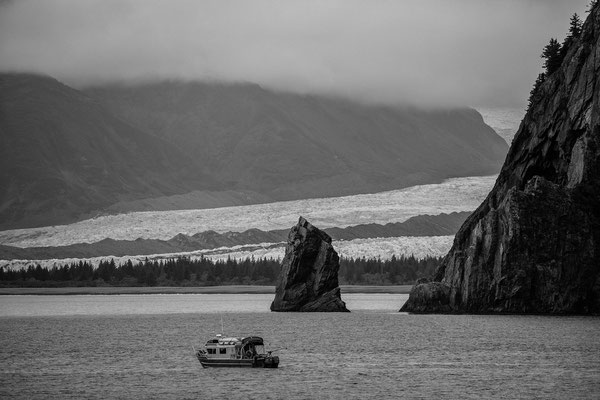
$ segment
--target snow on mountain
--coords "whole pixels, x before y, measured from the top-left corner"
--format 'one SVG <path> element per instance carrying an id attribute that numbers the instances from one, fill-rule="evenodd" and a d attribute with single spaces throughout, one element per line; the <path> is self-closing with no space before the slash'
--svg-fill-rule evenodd
<path id="1" fill-rule="evenodd" d="M 420 259 L 429 256 L 433 256 L 437 257 L 444 256 L 451 247 L 455 236 L 452 235 L 448 236 L 410 237 L 382 238 L 356 239 L 355 240 L 334 242 L 335 247 L 341 257 L 350 258 L 355 258 L 364 257 L 368 258 L 375 257 L 381 257 L 381 259 L 389 259 L 394 255 L 399 256 L 403 255 L 408 256 L 412 255 Z"/>
<path id="2" fill-rule="evenodd" d="M 359 258 L 364 257 L 368 258 L 379 257 L 383 259 L 389 259 L 394 255 L 399 256 L 403 255 L 408 256 L 413 255 L 418 258 L 423 258 L 427 256 L 442 256 L 450 249 L 454 236 L 431 236 L 427 237 L 409 237 L 375 238 L 333 241 L 333 245 L 340 257 L 349 258 Z M 225 260 L 229 257 L 236 259 L 245 259 L 249 257 L 281 259 L 284 254 L 284 244 L 262 244 L 258 246 L 241 246 L 237 248 L 227 248 L 204 251 L 201 254 L 214 260 Z"/>
<path id="3" fill-rule="evenodd" d="M 398 257 L 402 255 L 408 256 L 413 255 L 418 258 L 423 258 L 427 256 L 444 256 L 451 247 L 454 236 L 431 236 L 429 237 L 408 237 L 357 239 L 348 241 L 334 241 L 333 245 L 340 256 L 345 258 L 378 257 L 385 260 L 391 258 L 393 254 Z M 232 248 L 223 248 L 182 253 L 161 254 L 144 256 L 98 257 L 85 259 L 96 267 L 103 260 L 114 258 L 116 264 L 122 264 L 130 260 L 135 263 L 146 259 L 153 260 L 161 260 L 183 256 L 193 259 L 204 257 L 214 260 L 224 260 L 230 257 L 234 259 L 245 259 L 249 257 L 281 259 L 284 254 L 284 243 L 263 243 L 255 245 L 236 246 Z M 64 259 L 30 260 L 0 260 L 0 267 L 15 269 L 26 268 L 31 265 L 39 265 L 50 268 L 57 266 L 78 262 L 82 259 L 68 258 Z"/>
<path id="4" fill-rule="evenodd" d="M 510 145 L 514 136 L 519 128 L 520 123 L 524 116 L 525 112 L 522 108 L 478 108 L 477 110 L 482 116 L 486 124 L 487 124 L 491 127 Z"/>

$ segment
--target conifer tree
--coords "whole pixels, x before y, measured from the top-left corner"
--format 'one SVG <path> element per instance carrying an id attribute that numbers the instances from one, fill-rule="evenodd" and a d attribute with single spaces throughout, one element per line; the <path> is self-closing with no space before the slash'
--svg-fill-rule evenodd
<path id="1" fill-rule="evenodd" d="M 555 38 L 551 38 L 548 44 L 544 48 L 541 57 L 545 59 L 544 66 L 546 70 L 547 77 L 557 70 L 558 70 L 562 62 L 563 57 L 561 55 L 561 44 Z"/>
<path id="2" fill-rule="evenodd" d="M 561 61 L 565 58 L 567 53 L 572 45 L 581 34 L 582 26 L 582 22 L 577 13 L 574 13 L 570 20 L 569 32 L 563 42 L 560 52 L 561 57 Z"/>
<path id="3" fill-rule="evenodd" d="M 574 13 L 571 18 L 570 21 L 569 33 L 568 37 L 574 38 L 578 38 L 581 34 L 582 26 L 582 22 L 577 13 Z"/>

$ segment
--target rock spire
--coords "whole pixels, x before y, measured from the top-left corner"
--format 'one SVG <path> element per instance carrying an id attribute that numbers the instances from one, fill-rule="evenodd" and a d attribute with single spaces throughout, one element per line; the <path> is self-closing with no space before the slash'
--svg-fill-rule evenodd
<path id="1" fill-rule="evenodd" d="M 301 216 L 298 222 L 289 232 L 287 245 L 277 285 L 275 298 L 271 305 L 271 311 L 329 312 L 349 312 L 342 300 L 338 283 L 339 257 L 331 244 L 331 237 L 311 224 Z"/>

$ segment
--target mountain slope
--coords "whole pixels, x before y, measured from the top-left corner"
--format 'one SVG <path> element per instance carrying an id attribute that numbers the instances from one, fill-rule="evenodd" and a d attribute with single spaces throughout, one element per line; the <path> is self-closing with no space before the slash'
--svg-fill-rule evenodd
<path id="1" fill-rule="evenodd" d="M 497 172 L 506 154 L 507 145 L 483 120 L 476 111 L 467 109 L 436 111 L 363 105 L 338 99 L 271 92 L 250 84 L 224 84 L 164 82 L 129 86 L 112 85 L 86 89 L 87 94 L 98 99 L 116 115 L 143 130 L 167 139 L 196 159 L 217 179 L 233 189 L 254 190 L 277 200 L 330 196 L 372 192 L 441 180 L 448 177 L 492 174 Z"/>
<path id="2" fill-rule="evenodd" d="M 72 221 L 88 213 L 100 210 L 116 201 L 188 192 L 190 188 L 215 188 L 215 182 L 200 172 L 201 168 L 190 158 L 164 140 L 146 134 L 117 118 L 91 98 L 49 77 L 24 74 L 0 74 L 0 188 L 0 229 L 61 223 Z"/>

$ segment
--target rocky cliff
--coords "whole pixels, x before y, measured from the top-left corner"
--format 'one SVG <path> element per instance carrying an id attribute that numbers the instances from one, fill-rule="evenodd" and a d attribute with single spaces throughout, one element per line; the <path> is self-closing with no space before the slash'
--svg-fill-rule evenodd
<path id="1" fill-rule="evenodd" d="M 328 312 L 349 312 L 342 300 L 338 283 L 339 257 L 331 244 L 331 237 L 308 222 L 304 218 L 300 217 L 297 225 L 291 229 L 277 285 L 275 298 L 271 306 L 272 311 Z"/>
<path id="2" fill-rule="evenodd" d="M 439 267 L 432 282 L 416 285 L 402 311 L 418 312 L 600 313 L 600 41 L 600 7 L 596 4 L 584 24 L 581 35 L 570 47 L 560 69 L 550 75 L 538 89 L 515 137 L 495 186 L 483 203 L 465 222 L 457 234 L 452 248 Z"/>

